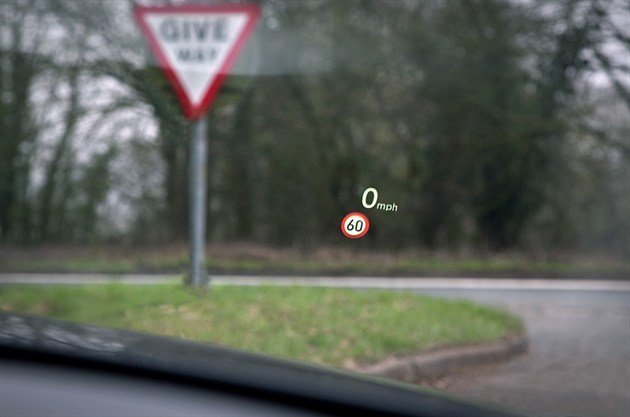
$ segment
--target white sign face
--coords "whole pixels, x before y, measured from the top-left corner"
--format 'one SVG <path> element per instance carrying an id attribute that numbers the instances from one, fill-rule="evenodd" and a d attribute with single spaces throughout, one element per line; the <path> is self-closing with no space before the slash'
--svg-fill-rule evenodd
<path id="1" fill-rule="evenodd" d="M 149 7 L 137 7 L 136 16 L 145 35 L 151 44 L 154 53 L 174 86 L 188 117 L 196 118 L 205 110 L 216 92 L 257 19 L 260 10 L 255 6 L 247 5 L 230 5 L 214 6 Z"/>
<path id="2" fill-rule="evenodd" d="M 362 237 L 366 235 L 370 227 L 370 223 L 368 218 L 363 214 L 359 212 L 353 212 L 348 214 L 342 219 L 341 226 L 341 230 L 344 236 L 350 239 L 357 239 Z"/>

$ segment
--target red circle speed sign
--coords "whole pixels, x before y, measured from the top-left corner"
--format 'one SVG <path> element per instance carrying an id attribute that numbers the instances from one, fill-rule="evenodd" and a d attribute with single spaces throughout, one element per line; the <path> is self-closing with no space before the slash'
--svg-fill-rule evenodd
<path id="1" fill-rule="evenodd" d="M 363 214 L 359 212 L 353 212 L 346 215 L 343 219 L 341 223 L 341 230 L 344 235 L 348 238 L 353 239 L 357 239 L 362 237 L 368 232 L 370 225 L 368 218 Z"/>

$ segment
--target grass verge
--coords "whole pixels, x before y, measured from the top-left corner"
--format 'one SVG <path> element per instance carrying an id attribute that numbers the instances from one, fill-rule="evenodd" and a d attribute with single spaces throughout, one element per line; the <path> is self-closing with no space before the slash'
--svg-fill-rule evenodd
<path id="1" fill-rule="evenodd" d="M 572 277 L 602 277 L 624 279 L 630 278 L 630 263 L 623 260 L 601 256 L 559 256 L 547 259 L 536 259 L 518 253 L 466 255 L 415 250 L 391 251 L 375 251 L 337 247 L 324 247 L 309 251 L 302 251 L 291 248 L 271 248 L 259 245 L 237 243 L 208 245 L 206 253 L 208 271 L 215 274 L 327 275 L 430 276 L 457 276 Z M 125 273 L 184 273 L 188 268 L 188 249 L 183 245 L 145 248 L 101 245 L 81 247 L 45 246 L 30 247 L 0 246 L 0 272 L 68 272 L 72 273 L 93 272 L 120 274 Z"/>
<path id="2" fill-rule="evenodd" d="M 0 310 L 48 316 L 68 320 L 149 332 L 223 345 L 291 359 L 337 366 L 352 366 L 357 363 L 372 363 L 393 355 L 414 353 L 441 346 L 487 342 L 521 332 L 523 328 L 519 319 L 505 312 L 466 301 L 454 301 L 392 291 L 360 291 L 344 289 L 263 286 L 255 287 L 215 286 L 206 295 L 190 291 L 177 284 L 164 284 L 148 286 L 133 286 L 118 284 L 72 286 L 0 286 Z"/>

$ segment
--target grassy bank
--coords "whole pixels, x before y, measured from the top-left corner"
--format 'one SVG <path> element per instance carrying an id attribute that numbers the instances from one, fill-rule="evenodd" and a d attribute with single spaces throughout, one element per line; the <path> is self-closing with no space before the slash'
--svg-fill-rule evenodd
<path id="1" fill-rule="evenodd" d="M 521 331 L 522 325 L 519 319 L 505 312 L 463 301 L 450 301 L 412 294 L 386 291 L 358 291 L 339 289 L 264 286 L 258 287 L 215 286 L 206 294 L 195 293 L 175 284 L 144 286 L 127 286 L 120 284 L 74 286 L 0 286 L 0 309 L 149 332 L 224 345 L 292 359 L 341 366 L 350 366 L 354 363 L 371 363 L 395 354 L 415 353 L 438 346 L 478 343 L 495 340 Z"/>
<path id="2" fill-rule="evenodd" d="M 417 250 L 387 251 L 352 250 L 345 248 L 321 248 L 311 251 L 271 248 L 253 245 L 238 244 L 208 245 L 207 252 L 208 269 L 212 273 L 229 274 L 320 275 L 417 275 L 459 275 L 560 277 L 603 276 L 614 278 L 630 278 L 630 262 L 602 257 L 573 257 L 557 255 L 552 258 L 541 259 L 516 253 L 500 254 L 460 254 L 433 252 Z M 186 272 L 188 265 L 188 252 L 184 244 L 164 247 L 145 248 L 112 246 L 75 247 L 44 246 L 40 247 L 0 247 L 0 272 L 91 272 L 114 273 L 175 273 Z"/>

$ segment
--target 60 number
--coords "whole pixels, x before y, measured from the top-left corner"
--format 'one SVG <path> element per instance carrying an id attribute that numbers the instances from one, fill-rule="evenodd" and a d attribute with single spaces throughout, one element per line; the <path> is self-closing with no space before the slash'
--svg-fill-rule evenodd
<path id="1" fill-rule="evenodd" d="M 364 226 L 364 222 L 361 220 L 354 220 L 350 220 L 345 228 L 349 231 L 353 231 L 360 232 L 363 230 Z"/>

